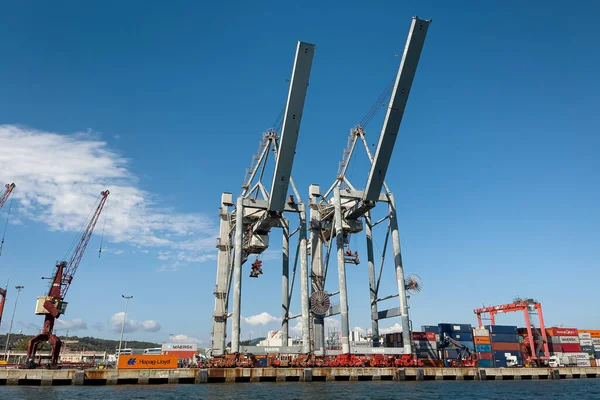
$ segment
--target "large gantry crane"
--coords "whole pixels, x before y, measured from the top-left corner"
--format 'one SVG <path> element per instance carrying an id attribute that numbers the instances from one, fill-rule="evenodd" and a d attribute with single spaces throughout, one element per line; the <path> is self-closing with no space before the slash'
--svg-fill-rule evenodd
<path id="1" fill-rule="evenodd" d="M 234 205 L 232 193 L 223 193 L 219 210 L 220 222 L 220 234 L 217 240 L 218 254 L 211 350 L 213 356 L 225 355 L 227 320 L 232 319 L 231 353 L 251 351 L 240 346 L 240 333 L 242 290 L 242 266 L 252 254 L 260 255 L 269 247 L 269 235 L 272 228 L 278 227 L 283 229 L 282 258 L 282 318 L 283 346 L 287 346 L 289 314 L 291 292 L 289 278 L 289 240 L 296 232 L 299 236 L 293 273 L 295 278 L 298 257 L 300 262 L 300 277 L 302 329 L 303 346 L 300 352 L 310 352 L 309 329 L 308 277 L 306 226 L 306 210 L 292 179 L 291 174 L 315 48 L 312 43 L 298 42 L 280 136 L 273 128 L 265 133 L 242 186 L 243 191 Z M 263 182 L 269 152 L 274 152 L 276 159 L 269 192 Z M 283 215 L 288 211 L 299 215 L 298 229 L 290 232 L 289 220 Z M 251 265 L 250 277 L 257 278 L 262 272 L 261 261 L 257 258 Z M 233 313 L 228 312 L 232 280 L 233 284 Z M 293 191 L 293 196 L 288 196 L 289 185 Z"/>
<path id="2" fill-rule="evenodd" d="M 495 318 L 497 314 L 512 312 L 523 312 L 526 325 L 527 335 L 525 339 L 525 346 L 529 352 L 528 357 L 530 362 L 540 367 L 549 360 L 549 348 L 543 316 L 541 303 L 533 299 L 528 299 L 516 298 L 512 303 L 474 309 L 474 312 L 477 316 L 479 326 L 484 327 L 482 314 L 488 314 L 492 326 L 496 324 Z M 535 326 L 535 318 L 536 314 L 539 324 L 539 328 Z"/>
<path id="3" fill-rule="evenodd" d="M 28 342 L 26 367 L 31 368 L 35 367 L 35 356 L 38 345 L 43 342 L 49 342 L 52 346 L 50 366 L 55 366 L 58 362 L 62 342 L 53 332 L 55 320 L 65 313 L 67 304 L 64 300 L 74 277 L 101 213 L 106 203 L 109 194 L 108 190 L 101 192 L 93 213 L 86 225 L 77 241 L 73 251 L 67 261 L 58 262 L 52 278 L 41 278 L 51 280 L 48 295 L 44 296 L 38 297 L 36 305 L 35 314 L 45 316 L 43 328 L 41 333 L 34 337 Z"/>
<path id="4" fill-rule="evenodd" d="M 0 210 L 1 210 L 15 188 L 17 186 L 13 183 L 5 185 L 5 190 L 0 198 Z M 8 283 L 5 289 L 0 288 L 0 324 L 1 324 L 4 308 L 5 306 L 6 296 L 8 288 Z M 2 243 L 0 243 L 0 253 L 1 255 L 2 247 L 4 242 L 4 238 L 2 238 Z"/>
<path id="5" fill-rule="evenodd" d="M 324 349 L 324 318 L 341 313 L 341 337 L 342 353 L 358 352 L 365 353 L 369 351 L 381 353 L 383 349 L 374 350 L 363 347 L 352 349 L 349 340 L 349 323 L 346 278 L 346 263 L 359 264 L 357 254 L 346 248 L 349 235 L 363 231 L 363 217 L 366 223 L 366 236 L 373 343 L 375 347 L 379 345 L 378 321 L 389 317 L 401 316 L 404 348 L 384 349 L 391 353 L 396 352 L 408 354 L 412 353 L 406 291 L 414 288 L 412 279 L 405 280 L 401 252 L 395 201 L 385 181 L 386 174 L 429 26 L 431 21 L 413 17 L 397 75 L 392 90 L 375 155 L 372 156 L 365 138 L 365 130 L 360 125 L 352 129 L 336 180 L 326 193 L 321 194 L 319 185 L 311 185 L 309 190 L 310 200 L 310 242 L 312 289 L 310 303 L 313 314 L 313 325 L 314 351 L 321 355 Z M 364 144 L 371 166 L 364 191 L 356 189 L 347 177 L 346 172 L 356 146 L 360 140 Z M 378 295 L 387 243 L 391 234 L 398 293 L 382 298 Z M 388 227 L 377 279 L 375 272 L 375 261 L 373 249 L 373 227 L 388 219 Z M 330 294 L 324 291 L 330 254 L 334 240 L 336 244 L 339 291 Z M 380 221 L 371 221 L 371 211 L 379 202 L 388 204 L 388 215 Z M 400 307 L 379 311 L 376 303 L 399 296 Z M 339 304 L 331 305 L 330 296 L 339 294 Z"/>

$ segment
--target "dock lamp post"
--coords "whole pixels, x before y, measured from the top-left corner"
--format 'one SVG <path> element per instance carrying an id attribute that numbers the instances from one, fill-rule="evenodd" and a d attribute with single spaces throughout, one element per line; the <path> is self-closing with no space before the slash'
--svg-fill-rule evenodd
<path id="1" fill-rule="evenodd" d="M 124 316 L 122 324 L 120 339 L 119 344 L 118 355 L 119 359 L 121 354 L 121 349 L 123 337 L 125 323 L 127 315 L 128 303 L 129 300 L 133 298 L 133 296 L 128 296 L 122 295 L 122 296 L 125 300 L 125 305 L 126 303 Z M 117 369 L 118 367 L 118 357 L 117 359 Z"/>
<path id="2" fill-rule="evenodd" d="M 5 349 L 5 360 L 8 364 L 8 350 L 9 342 L 12 330 L 13 322 L 16 310 L 20 291 L 25 287 L 23 286 L 14 286 L 17 291 L 17 295 L 15 300 L 14 307 L 7 337 Z"/>

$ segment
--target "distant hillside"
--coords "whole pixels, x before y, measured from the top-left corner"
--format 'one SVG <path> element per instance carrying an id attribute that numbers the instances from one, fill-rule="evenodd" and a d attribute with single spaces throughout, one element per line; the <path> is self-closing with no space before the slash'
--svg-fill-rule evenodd
<path id="1" fill-rule="evenodd" d="M 111 340 L 89 337 L 80 337 L 74 336 L 68 338 L 68 343 L 63 343 L 63 349 L 67 348 L 71 351 L 93 351 L 113 353 L 118 349 L 119 344 L 119 340 Z M 29 340 L 32 336 L 28 335 L 11 334 L 10 340 L 9 349 L 22 350 L 26 350 L 27 344 Z M 149 342 L 135 341 L 124 341 L 122 347 L 140 349 L 161 347 L 161 344 Z M 7 335 L 3 334 L 0 338 L 1 347 L 4 348 Z M 46 343 L 43 347 L 40 347 L 41 350 L 49 350 L 50 346 Z M 61 337 L 61 341 L 66 338 Z M 71 343 L 75 341 L 78 343 Z"/>

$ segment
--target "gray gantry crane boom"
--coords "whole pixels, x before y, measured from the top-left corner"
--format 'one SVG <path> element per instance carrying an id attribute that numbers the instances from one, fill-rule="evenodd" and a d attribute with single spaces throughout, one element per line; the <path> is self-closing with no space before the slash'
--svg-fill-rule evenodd
<path id="1" fill-rule="evenodd" d="M 264 134 L 257 153 L 244 181 L 242 193 L 234 204 L 232 193 L 223 193 L 219 215 L 221 219 L 220 236 L 217 241 L 218 255 L 211 351 L 214 356 L 225 354 L 227 319 L 232 318 L 231 352 L 241 352 L 240 339 L 242 266 L 251 254 L 262 254 L 269 246 L 269 235 L 272 227 L 280 227 L 283 231 L 282 306 L 282 330 L 286 344 L 291 293 L 289 293 L 289 239 L 292 235 L 284 211 L 299 214 L 299 225 L 297 230 L 299 238 L 297 253 L 300 259 L 301 313 L 303 320 L 303 350 L 310 349 L 309 336 L 308 273 L 306 247 L 306 211 L 291 177 L 292 169 L 314 53 L 315 45 L 298 41 L 280 137 L 274 129 Z M 270 151 L 274 152 L 276 157 L 270 193 L 262 182 L 268 157 Z M 251 277 L 257 277 L 262 272 L 260 259 L 253 262 Z M 228 313 L 231 282 L 233 282 L 233 313 Z M 291 185 L 296 200 L 288 196 L 288 190 Z"/>
<path id="2" fill-rule="evenodd" d="M 335 182 L 324 195 L 320 194 L 318 185 L 311 185 L 310 191 L 311 223 L 311 244 L 312 286 L 311 305 L 321 302 L 328 296 L 324 291 L 331 244 L 335 239 L 337 252 L 339 291 L 339 304 L 332 306 L 328 312 L 315 316 L 314 323 L 315 350 L 319 350 L 323 344 L 323 318 L 332 315 L 341 314 L 342 353 L 350 353 L 348 306 L 345 263 L 359 264 L 358 254 L 343 250 L 350 234 L 362 231 L 362 216 L 366 220 L 367 252 L 374 342 L 378 337 L 378 320 L 398 316 L 402 319 L 403 336 L 405 345 L 404 352 L 408 353 L 412 352 L 405 283 L 394 199 L 385 182 L 385 178 L 424 43 L 430 21 L 413 17 L 404 50 L 391 95 L 375 154 L 372 156 L 364 136 L 365 132 L 361 125 L 353 129 Z M 377 202 L 387 202 L 389 212 L 386 218 L 389 222 L 387 239 L 391 230 L 398 294 L 385 298 L 400 297 L 400 308 L 381 311 L 377 311 L 377 302 L 383 301 L 377 296 L 385 252 L 384 248 L 380 267 L 379 280 L 375 280 L 372 228 L 382 221 L 372 223 L 370 210 L 375 207 Z M 359 139 L 363 141 L 371 166 L 364 191 L 355 189 L 345 175 L 348 164 Z M 327 244 L 327 254 L 323 256 L 322 245 Z M 346 188 L 341 190 L 343 184 Z"/>
<path id="3" fill-rule="evenodd" d="M 5 185 L 5 190 L 0 198 L 0 211 L 8 199 L 10 195 L 16 186 L 14 183 Z M 1 323 L 8 287 L 8 283 L 5 289 L 0 288 L 0 323 Z M 0 243 L 0 255 L 1 253 L 4 242 L 4 238 L 2 238 L 2 243 Z"/>

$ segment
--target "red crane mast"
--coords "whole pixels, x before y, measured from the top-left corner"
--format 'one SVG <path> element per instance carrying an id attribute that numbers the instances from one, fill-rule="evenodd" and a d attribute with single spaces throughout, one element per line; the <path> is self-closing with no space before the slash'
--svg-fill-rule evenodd
<path id="1" fill-rule="evenodd" d="M 489 314 L 491 325 L 495 325 L 495 316 L 500 313 L 515 312 L 523 311 L 526 323 L 527 335 L 526 342 L 529 349 L 531 361 L 541 366 L 541 362 L 549 359 L 549 350 L 547 337 L 543 317 L 541 303 L 530 299 L 517 299 L 512 303 L 475 309 L 474 312 L 477 315 L 479 327 L 483 327 L 482 314 Z M 530 313 L 537 313 L 539 321 L 539 332 L 535 332 L 535 327 L 532 328 L 532 322 L 530 317 Z M 543 345 L 544 356 L 539 356 L 539 351 Z M 536 349 L 536 338 L 541 346 Z"/>
<path id="2" fill-rule="evenodd" d="M 41 342 L 48 342 L 52 345 L 51 360 L 51 367 L 57 364 L 62 343 L 60 339 L 53 333 L 53 329 L 55 321 L 61 315 L 65 313 L 67 304 L 64 300 L 98 220 L 107 200 L 109 194 L 108 190 L 101 192 L 98 203 L 93 214 L 81 235 L 74 250 L 68 260 L 57 263 L 55 272 L 52 278 L 52 282 L 47 296 L 38 297 L 36 308 L 36 315 L 45 315 L 44 325 L 40 334 L 34 337 L 29 341 L 27 349 L 27 361 L 26 366 L 30 368 L 35 366 L 34 360 L 37 347 Z"/>
<path id="3" fill-rule="evenodd" d="M 5 190 L 0 198 L 0 211 L 8 199 L 10 195 L 16 186 L 14 183 L 5 185 Z M 0 324 L 1 322 L 5 304 L 7 289 L 0 288 Z M 1 244 L 0 246 L 0 254 L 1 252 Z M 2 241 L 3 243 L 3 238 Z"/>

